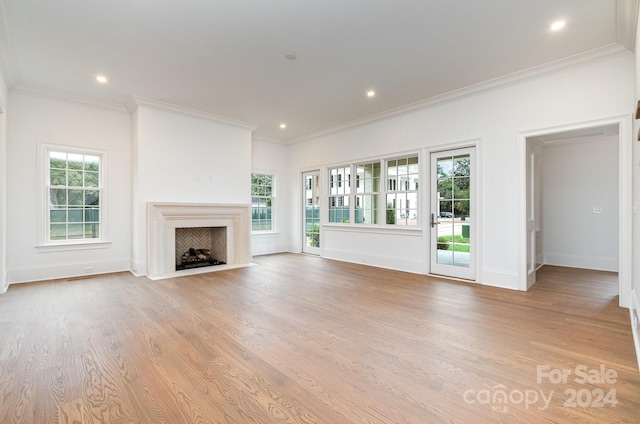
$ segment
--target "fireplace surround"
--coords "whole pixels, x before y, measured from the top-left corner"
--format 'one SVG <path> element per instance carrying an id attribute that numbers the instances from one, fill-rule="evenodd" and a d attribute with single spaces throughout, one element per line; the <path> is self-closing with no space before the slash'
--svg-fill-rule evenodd
<path id="1" fill-rule="evenodd" d="M 167 203 L 149 202 L 147 206 L 147 260 L 148 264 L 147 275 L 150 279 L 168 278 L 188 274 L 217 271 L 237 267 L 250 265 L 251 260 L 250 237 L 250 205 L 178 203 Z M 183 228 L 196 228 L 199 227 L 224 227 L 226 231 L 226 264 L 209 267 L 176 271 L 176 229 Z"/>

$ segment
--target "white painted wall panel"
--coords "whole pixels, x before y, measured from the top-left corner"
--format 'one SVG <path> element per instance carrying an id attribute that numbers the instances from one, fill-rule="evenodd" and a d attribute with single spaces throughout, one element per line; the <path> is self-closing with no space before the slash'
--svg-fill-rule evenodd
<path id="1" fill-rule="evenodd" d="M 625 55 L 617 57 L 469 96 L 319 137 L 293 145 L 291 149 L 291 168 L 296 169 L 310 169 L 408 150 L 423 148 L 432 149 L 450 143 L 473 139 L 482 139 L 481 163 L 482 191 L 482 221 L 478 223 L 480 248 L 484 256 L 477 273 L 479 282 L 518 289 L 520 259 L 524 253 L 519 251 L 518 192 L 518 156 L 517 136 L 518 132 L 579 123 L 628 114 L 633 95 L 633 55 Z M 401 242 L 390 236 L 387 240 L 388 251 L 392 253 Z M 294 219 L 300 215 L 297 196 L 291 204 L 295 208 Z M 330 238 L 324 241 L 324 249 L 337 249 Z M 486 277 L 501 275 L 501 280 L 498 284 Z M 424 252 L 422 262 L 427 260 L 429 252 Z M 422 196 L 429 195 L 423 190 Z M 293 228 L 301 227 L 296 223 Z"/>
<path id="2" fill-rule="evenodd" d="M 612 271 L 618 271 L 619 229 L 618 186 L 618 136 L 611 137 L 562 142 L 547 145 L 542 151 L 543 204 L 544 260 L 546 264 Z"/>
<path id="3" fill-rule="evenodd" d="M 6 267 L 6 189 L 7 157 L 6 126 L 6 114 L 7 86 L 3 75 L 0 71 L 0 293 L 4 293 L 8 287 L 8 283 Z"/>
<path id="4" fill-rule="evenodd" d="M 173 111 L 141 105 L 133 115 L 133 152 L 134 212 L 133 222 L 135 234 L 133 241 L 132 271 L 140 276 L 146 274 L 146 203 L 152 202 L 216 203 L 227 204 L 250 204 L 251 146 L 251 130 Z"/>
<path id="5" fill-rule="evenodd" d="M 252 254 L 257 255 L 291 251 L 292 247 L 291 209 L 290 205 L 291 191 L 301 190 L 302 178 L 290 178 L 288 170 L 289 165 L 288 154 L 288 146 L 262 140 L 252 140 L 252 170 L 256 172 L 270 173 L 276 175 L 275 222 L 275 231 L 268 233 L 257 233 L 252 235 Z"/>
<path id="6" fill-rule="evenodd" d="M 9 94 L 7 118 L 7 267 L 9 283 L 66 277 L 83 274 L 127 270 L 131 251 L 130 239 L 131 229 L 130 148 L 130 115 L 126 112 L 63 100 L 18 90 L 11 90 Z M 107 151 L 106 185 L 108 233 L 107 238 L 111 243 L 104 248 L 75 251 L 49 251 L 37 250 L 38 196 L 37 169 L 39 165 L 37 155 L 39 142 Z"/>

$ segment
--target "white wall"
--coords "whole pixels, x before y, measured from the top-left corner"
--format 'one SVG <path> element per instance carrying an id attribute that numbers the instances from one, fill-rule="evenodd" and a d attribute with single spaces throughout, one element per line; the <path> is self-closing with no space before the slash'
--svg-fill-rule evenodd
<path id="1" fill-rule="evenodd" d="M 3 75 L 0 71 L 0 293 L 4 293 L 7 289 L 9 283 L 6 270 L 6 178 L 7 156 L 6 129 L 6 119 L 7 87 Z"/>
<path id="2" fill-rule="evenodd" d="M 130 217 L 130 116 L 126 111 L 55 98 L 30 92 L 14 89 L 9 91 L 7 118 L 7 266 L 9 283 L 68 277 L 86 274 L 129 270 L 131 224 Z M 37 228 L 41 218 L 38 214 L 38 153 L 39 143 L 43 143 L 102 150 L 107 152 L 106 173 L 106 219 L 108 230 L 106 237 L 110 242 L 105 248 L 70 251 L 54 251 L 36 248 L 38 241 Z"/>
<path id="3" fill-rule="evenodd" d="M 479 248 L 483 255 L 477 271 L 477 280 L 482 283 L 516 289 L 520 287 L 520 262 L 525 252 L 520 252 L 520 230 L 518 202 L 518 171 L 520 166 L 517 145 L 519 132 L 585 122 L 628 114 L 633 95 L 633 56 L 629 54 L 601 61 L 479 93 L 320 137 L 294 145 L 291 149 L 291 168 L 295 170 L 310 169 L 370 157 L 423 148 L 432 149 L 454 142 L 476 139 L 482 140 L 479 154 L 482 197 L 479 201 L 481 221 L 477 222 Z M 392 252 L 403 243 L 402 235 L 397 237 L 380 230 L 380 236 L 369 237 L 366 243 L 358 242 L 362 234 L 350 228 L 334 240 L 351 249 L 339 257 L 348 261 L 356 257 L 369 257 L 371 265 L 379 265 L 383 262 L 377 258 L 382 252 Z M 414 263 L 427 263 L 428 251 L 416 249 L 406 253 L 405 262 L 392 261 L 385 266 L 414 271 Z M 292 225 L 297 232 L 300 227 L 299 193 L 294 191 Z M 330 240 L 324 240 L 323 249 L 338 249 Z M 296 236 L 294 250 L 300 251 L 300 236 Z M 429 195 L 423 183 L 422 199 Z M 423 159 L 423 173 L 428 169 Z M 351 243 L 345 243 L 346 239 L 352 239 Z M 420 245 L 427 246 L 424 239 Z M 422 223 L 426 221 L 424 212 Z"/>
<path id="4" fill-rule="evenodd" d="M 634 248 L 633 257 L 633 271 L 632 286 L 636 293 L 640 292 L 640 204 L 640 143 L 637 139 L 637 135 L 640 134 L 640 120 L 634 119 L 633 131 L 632 132 L 633 138 L 630 142 L 633 147 L 633 223 L 633 244 Z M 630 106 L 632 112 L 635 109 L 640 101 L 640 11 L 637 19 L 637 23 L 635 45 L 635 62 L 634 73 L 635 95 Z"/>
<path id="5" fill-rule="evenodd" d="M 133 113 L 132 124 L 133 190 L 133 251 L 131 269 L 136 275 L 145 275 L 147 258 L 146 239 L 146 203 L 151 202 L 250 204 L 251 148 L 251 129 L 144 104 L 140 104 Z"/>
<path id="6" fill-rule="evenodd" d="M 252 234 L 252 254 L 257 255 L 291 251 L 292 247 L 291 238 L 292 231 L 291 226 L 291 220 L 290 195 L 292 190 L 301 189 L 296 183 L 289 178 L 288 146 L 267 141 L 254 139 L 252 143 L 252 168 L 253 172 L 274 174 L 276 178 L 275 217 L 275 231 L 269 232 Z"/>
<path id="7" fill-rule="evenodd" d="M 618 151 L 618 136 L 611 137 L 592 137 L 587 139 L 562 141 L 546 145 L 542 151 L 543 218 L 542 221 L 544 264 L 610 271 L 618 271 L 619 252 Z M 600 209 L 602 213 L 594 213 L 594 209 Z"/>

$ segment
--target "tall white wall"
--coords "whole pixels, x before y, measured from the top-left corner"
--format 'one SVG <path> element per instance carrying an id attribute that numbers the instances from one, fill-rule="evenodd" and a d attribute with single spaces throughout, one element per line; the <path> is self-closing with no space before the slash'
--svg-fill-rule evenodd
<path id="1" fill-rule="evenodd" d="M 290 206 L 292 190 L 301 189 L 296 183 L 299 181 L 289 179 L 288 146 L 267 141 L 254 139 L 252 143 L 252 168 L 254 172 L 274 174 L 276 178 L 275 217 L 275 228 L 274 232 L 256 233 L 252 234 L 252 255 L 268 254 L 288 251 L 292 250 L 291 239 L 292 230 L 291 225 L 291 210 Z"/>
<path id="2" fill-rule="evenodd" d="M 618 136 L 611 137 L 594 137 L 582 140 L 574 140 L 547 144 L 542 151 L 543 238 L 544 264 L 612 271 L 618 271 L 619 232 L 618 171 Z"/>
<path id="3" fill-rule="evenodd" d="M 6 178 L 7 156 L 6 125 L 7 86 L 3 75 L 0 71 L 0 293 L 4 293 L 7 289 L 9 283 L 6 270 Z"/>
<path id="4" fill-rule="evenodd" d="M 633 139 L 629 141 L 633 147 L 633 218 L 634 222 L 633 229 L 633 244 L 634 248 L 633 257 L 633 272 L 632 285 L 637 295 L 640 290 L 640 193 L 640 143 L 637 139 L 637 135 L 640 134 L 640 120 L 634 118 L 633 132 L 632 130 Z M 635 45 L 635 61 L 634 72 L 635 96 L 632 100 L 631 108 L 632 112 L 637 106 L 640 101 L 640 11 L 636 23 L 637 23 Z"/>
<path id="5" fill-rule="evenodd" d="M 124 110 L 119 110 L 61 99 L 14 89 L 8 94 L 7 127 L 7 245 L 6 252 L 9 283 L 68 277 L 91 273 L 129 270 L 131 221 L 130 216 L 130 115 Z M 38 214 L 39 186 L 37 179 L 38 171 L 38 152 L 39 142 L 106 151 L 106 220 L 108 228 L 106 239 L 111 243 L 101 248 L 89 248 L 71 251 L 53 251 L 35 247 L 39 243 L 37 232 L 38 223 L 41 218 Z"/>
<path id="6" fill-rule="evenodd" d="M 251 129 L 157 107 L 140 104 L 132 114 L 132 156 L 135 160 L 132 165 L 133 201 L 133 251 L 131 268 L 134 273 L 140 275 L 146 274 L 147 250 L 146 206 L 148 202 L 250 204 L 251 148 Z"/>
<path id="7" fill-rule="evenodd" d="M 327 135 L 293 145 L 291 149 L 291 170 L 303 170 L 417 149 L 434 149 L 465 140 L 480 140 L 478 153 L 481 196 L 478 200 L 480 220 L 476 223 L 478 241 L 483 260 L 478 264 L 477 282 L 516 289 L 520 287 L 519 264 L 525 252 L 520 252 L 520 240 L 518 171 L 522 165 L 518 156 L 517 133 L 620 116 L 628 116 L 633 94 L 634 55 L 628 54 L 479 93 Z M 367 233 L 366 242 L 361 241 L 364 232 L 352 227 L 342 230 L 331 227 L 331 233 L 339 232 L 339 237 L 323 240 L 323 249 L 343 249 L 338 259 L 357 261 L 361 257 L 373 265 L 382 265 L 416 272 L 416 264 L 428 262 L 429 253 L 426 247 L 402 251 L 402 259 L 390 254 L 407 245 L 407 234 L 398 234 L 382 229 L 375 234 Z M 294 190 L 292 228 L 300 232 L 300 194 Z M 428 246 L 426 230 L 417 246 Z M 428 184 L 422 184 L 421 194 L 424 203 Z M 428 172 L 427 158 L 422 159 L 422 172 Z M 294 249 L 299 251 L 301 236 L 296 236 Z M 421 222 L 425 225 L 427 213 L 423 209 Z"/>

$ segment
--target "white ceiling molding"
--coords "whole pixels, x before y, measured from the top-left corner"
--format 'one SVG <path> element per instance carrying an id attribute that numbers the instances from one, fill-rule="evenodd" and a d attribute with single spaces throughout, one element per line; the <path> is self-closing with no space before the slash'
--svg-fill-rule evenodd
<path id="1" fill-rule="evenodd" d="M 264 136 L 257 136 L 253 135 L 252 137 L 252 141 L 257 141 L 264 142 L 281 145 L 284 145 L 291 144 L 283 140 L 277 139 L 276 139 Z"/>
<path id="2" fill-rule="evenodd" d="M 417 102 L 396 108 L 353 121 L 298 139 L 291 141 L 287 144 L 294 144 L 320 138 L 337 132 L 371 123 L 414 111 L 431 107 L 456 100 L 468 96 L 546 76 L 569 69 L 618 56 L 627 55 L 633 53 L 620 44 L 613 43 L 606 46 L 521 71 L 506 75 L 436 96 Z"/>
<path id="3" fill-rule="evenodd" d="M 616 35 L 617 41 L 631 51 L 634 51 L 635 46 L 636 32 L 640 2 L 639 0 L 616 0 L 616 16 L 617 22 L 616 29 L 617 33 Z"/>
<path id="4" fill-rule="evenodd" d="M 75 103 L 82 103 L 90 106 L 126 112 L 127 110 L 125 106 L 119 103 L 82 96 L 75 95 L 53 89 L 41 87 L 29 84 L 18 83 L 11 89 L 54 98 Z"/>
<path id="5" fill-rule="evenodd" d="M 225 124 L 234 126 L 253 131 L 258 127 L 253 124 L 218 115 L 178 105 L 168 103 L 153 99 L 146 98 L 139 96 L 132 95 L 126 104 L 126 108 L 131 112 L 135 110 L 140 106 L 144 106 L 173 112 Z"/>

